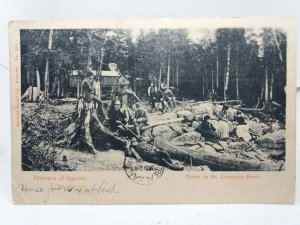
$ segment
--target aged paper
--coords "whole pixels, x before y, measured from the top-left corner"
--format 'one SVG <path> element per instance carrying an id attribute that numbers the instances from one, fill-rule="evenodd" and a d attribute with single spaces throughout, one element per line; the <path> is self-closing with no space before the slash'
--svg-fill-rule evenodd
<path id="1" fill-rule="evenodd" d="M 243 18 L 148 19 L 144 20 L 56 21 L 19 21 L 10 23 L 11 114 L 12 120 L 12 176 L 13 199 L 16 204 L 146 204 L 203 203 L 293 203 L 295 186 L 295 122 L 296 70 L 296 27 L 294 18 L 284 17 L 249 17 Z"/>

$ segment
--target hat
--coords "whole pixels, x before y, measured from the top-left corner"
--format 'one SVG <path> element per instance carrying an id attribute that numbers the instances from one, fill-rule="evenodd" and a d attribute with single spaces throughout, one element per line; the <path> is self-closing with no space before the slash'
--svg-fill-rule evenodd
<path id="1" fill-rule="evenodd" d="M 205 115 L 207 116 L 204 116 L 204 120 L 209 120 L 211 117 L 209 115 Z"/>
<path id="2" fill-rule="evenodd" d="M 116 100 L 114 104 L 115 105 L 121 105 L 121 102 L 118 100 Z"/>
<path id="3" fill-rule="evenodd" d="M 94 75 L 95 74 L 91 71 L 88 71 L 87 73 L 87 77 L 90 77 Z"/>

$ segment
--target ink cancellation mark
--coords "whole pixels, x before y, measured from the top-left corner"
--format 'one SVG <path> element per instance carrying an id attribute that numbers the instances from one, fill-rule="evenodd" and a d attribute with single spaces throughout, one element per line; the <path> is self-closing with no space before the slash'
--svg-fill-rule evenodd
<path id="1" fill-rule="evenodd" d="M 154 164 L 147 163 L 143 161 L 138 161 L 137 159 L 129 157 L 126 157 L 124 161 L 124 170 L 129 179 L 138 184 L 143 185 L 149 185 L 154 183 L 159 179 L 161 178 L 164 172 L 164 168 L 165 167 Z"/>

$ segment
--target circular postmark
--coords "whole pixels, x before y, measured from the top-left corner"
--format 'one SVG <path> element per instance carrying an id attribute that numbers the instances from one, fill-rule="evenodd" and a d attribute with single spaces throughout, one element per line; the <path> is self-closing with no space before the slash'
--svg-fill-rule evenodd
<path id="1" fill-rule="evenodd" d="M 156 182 L 162 176 L 164 171 L 164 167 L 154 164 L 148 163 L 144 161 L 138 161 L 137 159 L 130 157 L 125 157 L 124 164 L 124 169 L 127 176 L 134 182 L 141 185 L 148 185 Z"/>

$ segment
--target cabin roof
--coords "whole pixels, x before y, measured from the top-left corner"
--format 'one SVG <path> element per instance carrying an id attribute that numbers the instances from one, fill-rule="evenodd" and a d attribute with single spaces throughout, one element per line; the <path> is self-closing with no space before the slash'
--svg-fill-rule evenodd
<path id="1" fill-rule="evenodd" d="M 119 75 L 120 74 L 116 71 L 114 71 L 106 70 L 108 71 L 102 70 L 101 72 L 101 76 L 110 77 L 118 77 Z M 72 70 L 71 75 L 71 76 L 75 76 L 82 75 L 79 72 L 79 70 Z M 92 71 L 95 76 L 97 71 L 96 70 L 92 70 Z"/>

